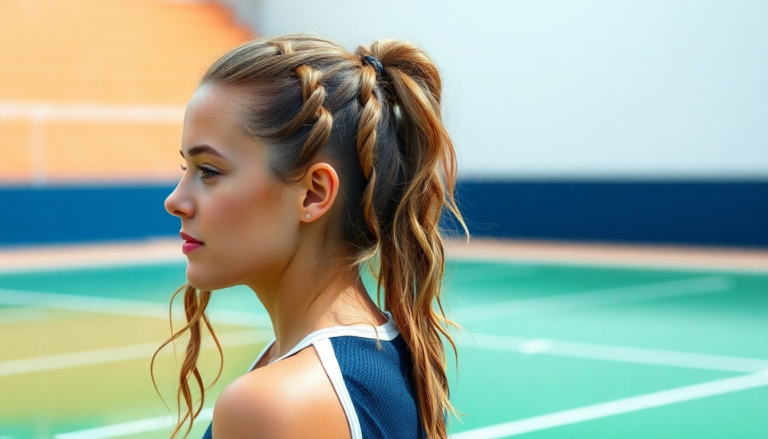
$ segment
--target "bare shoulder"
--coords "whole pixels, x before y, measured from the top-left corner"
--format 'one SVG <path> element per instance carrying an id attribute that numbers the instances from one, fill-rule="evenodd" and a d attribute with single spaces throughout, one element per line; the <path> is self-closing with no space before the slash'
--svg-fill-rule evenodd
<path id="1" fill-rule="evenodd" d="M 220 395 L 214 407 L 213 426 L 213 437 L 217 439 L 281 439 L 310 437 L 321 439 L 342 439 L 350 437 L 349 427 L 342 406 L 313 346 L 309 346 L 292 356 L 245 374 L 228 385 Z"/>

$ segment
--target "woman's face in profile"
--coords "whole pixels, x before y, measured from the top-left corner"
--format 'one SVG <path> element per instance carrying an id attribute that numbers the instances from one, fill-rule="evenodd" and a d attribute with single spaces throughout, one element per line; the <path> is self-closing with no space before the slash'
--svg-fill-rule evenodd
<path id="1" fill-rule="evenodd" d="M 268 170 L 266 150 L 244 131 L 237 122 L 241 111 L 236 89 L 220 85 L 202 84 L 190 100 L 185 113 L 181 147 L 183 174 L 176 188 L 165 200 L 165 210 L 181 219 L 181 231 L 202 245 L 184 244 L 184 251 L 188 259 L 187 279 L 193 287 L 203 290 L 213 290 L 241 284 L 256 285 L 270 285 L 287 264 L 297 246 L 300 209 L 298 193 L 273 177 Z"/>

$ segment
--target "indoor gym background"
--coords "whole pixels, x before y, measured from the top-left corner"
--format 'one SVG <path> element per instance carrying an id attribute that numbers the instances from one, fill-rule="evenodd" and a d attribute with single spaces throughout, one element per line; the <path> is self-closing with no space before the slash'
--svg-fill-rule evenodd
<path id="1" fill-rule="evenodd" d="M 452 317 L 467 330 L 457 333 L 459 371 L 449 358 L 453 403 L 468 416 L 451 423 L 452 438 L 768 438 L 768 139 L 764 125 L 768 115 L 766 6 L 758 2 L 653 3 L 649 2 L 391 2 L 385 7 L 366 2 L 237 2 L 0 0 L 0 117 L 0 438 L 52 438 L 165 437 L 172 422 L 149 377 L 149 358 L 169 330 L 167 301 L 185 279 L 177 223 L 161 206 L 178 177 L 178 147 L 184 107 L 203 69 L 222 52 L 254 35 L 309 31 L 339 40 L 350 47 L 387 35 L 422 43 L 442 69 L 446 88 L 446 118 L 460 152 L 459 202 L 474 235 L 472 244 L 450 241 L 445 294 Z M 201 435 L 218 391 L 247 368 L 271 335 L 268 318 L 251 293 L 238 288 L 217 293 L 211 311 L 225 345 L 224 372 L 192 434 Z M 173 408 L 175 359 L 170 348 L 160 358 L 156 381 L 167 403 Z M 203 361 L 208 381 L 216 374 L 216 350 L 208 348 Z"/>

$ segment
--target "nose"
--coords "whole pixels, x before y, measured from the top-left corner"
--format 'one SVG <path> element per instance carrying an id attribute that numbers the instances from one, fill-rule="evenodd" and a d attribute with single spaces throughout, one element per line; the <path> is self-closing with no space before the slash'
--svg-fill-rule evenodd
<path id="1" fill-rule="evenodd" d="M 164 206 L 167 211 L 172 215 L 182 218 L 191 218 L 194 214 L 194 205 L 191 199 L 183 193 L 181 181 L 166 199 L 165 198 Z"/>

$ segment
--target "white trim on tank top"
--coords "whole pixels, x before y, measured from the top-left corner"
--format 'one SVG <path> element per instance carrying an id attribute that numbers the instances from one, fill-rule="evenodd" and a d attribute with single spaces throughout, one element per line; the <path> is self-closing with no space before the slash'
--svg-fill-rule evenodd
<path id="1" fill-rule="evenodd" d="M 363 439 L 362 431 L 357 413 L 345 382 L 336 356 L 333 347 L 329 338 L 322 338 L 324 339 L 314 341 L 313 344 L 317 352 L 323 367 L 333 386 L 340 401 L 348 422 L 351 439 Z"/>
<path id="2" fill-rule="evenodd" d="M 385 341 L 391 341 L 399 335 L 399 331 L 395 324 L 394 319 L 390 311 L 382 311 L 387 317 L 388 321 L 381 325 L 373 327 L 369 325 L 335 326 L 314 331 L 308 335 L 288 352 L 271 363 L 272 364 L 294 354 L 318 340 L 326 338 L 351 335 L 365 338 L 378 339 Z M 253 370 L 269 349 L 276 341 L 274 337 L 264 348 L 248 370 Z"/>

